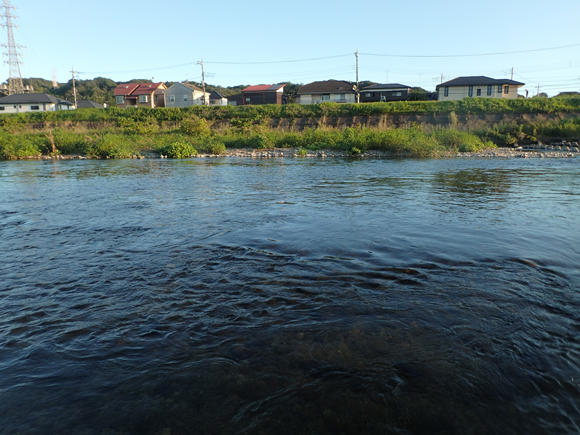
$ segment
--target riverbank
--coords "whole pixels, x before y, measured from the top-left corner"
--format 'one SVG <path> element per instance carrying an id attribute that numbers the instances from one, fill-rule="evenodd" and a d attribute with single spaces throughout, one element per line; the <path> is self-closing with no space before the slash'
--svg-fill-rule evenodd
<path id="1" fill-rule="evenodd" d="M 160 155 L 172 158 L 185 158 L 198 155 L 235 155 L 239 149 L 253 149 L 252 154 L 261 154 L 266 157 L 279 153 L 278 149 L 284 149 L 284 156 L 318 156 L 322 153 L 339 156 L 440 157 L 455 153 L 475 152 L 496 147 L 532 146 L 540 141 L 559 143 L 566 141 L 577 144 L 580 137 L 580 118 L 573 104 L 561 105 L 550 102 L 549 110 L 568 108 L 568 111 L 546 113 L 546 108 L 533 115 L 515 111 L 510 114 L 480 113 L 474 110 L 478 102 L 471 101 L 456 105 L 430 105 L 434 110 L 433 115 L 404 115 L 404 107 L 399 107 L 401 113 L 393 112 L 389 115 L 353 114 L 346 118 L 337 115 L 347 110 L 361 111 L 359 107 L 344 108 L 339 105 L 307 108 L 270 108 L 283 118 L 270 117 L 266 107 L 226 108 L 190 108 L 182 110 L 119 110 L 103 113 L 81 111 L 77 114 L 63 115 L 27 114 L 0 118 L 0 159 L 15 159 L 39 156 L 46 158 L 75 155 L 93 158 L 129 158 L 141 156 L 149 150 Z M 442 113 L 443 109 L 457 108 L 465 112 L 468 108 L 477 114 Z M 306 110 L 314 110 L 320 117 L 305 117 Z M 383 110 L 393 110 L 394 106 L 368 106 Z M 531 109 L 520 105 L 501 108 Z M 481 107 L 490 109 L 487 102 Z"/>
<path id="2" fill-rule="evenodd" d="M 369 151 L 355 155 L 350 154 L 345 151 L 328 149 L 304 152 L 300 149 L 277 149 L 267 150 L 245 149 L 231 149 L 221 154 L 198 154 L 190 157 L 195 158 L 252 158 L 257 159 L 294 158 L 373 158 L 377 159 L 400 158 L 409 158 L 414 156 L 403 153 L 392 153 L 380 151 Z M 566 150 L 534 149 L 520 149 L 510 148 L 491 148 L 480 150 L 476 152 L 448 152 L 439 154 L 438 158 L 499 158 L 503 159 L 518 158 L 580 158 L 580 152 L 577 147 Z M 40 155 L 24 157 L 19 160 L 79 160 L 102 159 L 102 158 L 75 154 L 77 155 Z M 139 155 L 135 154 L 126 158 L 130 159 L 165 159 L 169 157 L 152 150 L 144 150 Z"/>

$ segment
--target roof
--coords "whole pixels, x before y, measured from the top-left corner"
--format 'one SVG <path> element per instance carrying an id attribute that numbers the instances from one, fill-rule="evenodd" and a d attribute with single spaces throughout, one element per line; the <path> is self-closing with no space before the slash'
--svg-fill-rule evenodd
<path id="1" fill-rule="evenodd" d="M 212 91 L 210 94 L 209 98 L 213 100 L 219 99 L 223 99 L 224 98 L 222 94 L 216 91 Z"/>
<path id="2" fill-rule="evenodd" d="M 319 81 L 308 84 L 303 86 L 298 90 L 297 95 L 305 94 L 322 93 L 354 93 L 356 86 L 354 83 L 346 81 L 328 80 L 326 81 Z"/>
<path id="3" fill-rule="evenodd" d="M 133 95 L 146 95 L 151 94 L 157 90 L 162 86 L 165 88 L 165 85 L 162 83 L 141 83 L 143 84 L 139 84 L 135 91 L 130 94 Z"/>
<path id="4" fill-rule="evenodd" d="M 285 84 L 276 84 L 274 85 L 263 85 L 249 86 L 242 91 L 243 92 L 258 92 L 273 91 L 277 91 L 287 85 Z"/>
<path id="5" fill-rule="evenodd" d="M 27 94 L 15 94 L 7 96 L 0 98 L 0 104 L 32 104 L 36 103 L 41 104 L 54 104 L 75 105 L 72 103 L 67 101 L 45 93 L 29 93 Z"/>
<path id="6" fill-rule="evenodd" d="M 100 104 L 90 100 L 78 100 L 77 104 L 77 108 L 104 108 L 104 105 Z"/>
<path id="7" fill-rule="evenodd" d="M 449 81 L 440 84 L 436 86 L 438 88 L 444 86 L 475 86 L 498 85 L 508 85 L 523 86 L 523 83 L 508 79 L 495 79 L 483 76 L 467 76 L 465 77 L 459 77 Z"/>
<path id="8" fill-rule="evenodd" d="M 139 84 L 133 83 L 131 84 L 122 84 L 118 85 L 116 89 L 114 91 L 114 95 L 117 96 L 123 96 L 130 95 L 133 91 L 139 87 Z"/>
<path id="9" fill-rule="evenodd" d="M 401 89 L 408 89 L 411 87 L 406 85 L 395 83 L 391 84 L 378 84 L 366 87 L 360 90 L 363 91 L 375 90 L 374 91 L 380 90 Z"/>
<path id="10" fill-rule="evenodd" d="M 186 83 L 180 83 L 183 85 L 191 89 L 197 91 L 202 92 L 204 91 L 200 88 L 192 84 Z"/>

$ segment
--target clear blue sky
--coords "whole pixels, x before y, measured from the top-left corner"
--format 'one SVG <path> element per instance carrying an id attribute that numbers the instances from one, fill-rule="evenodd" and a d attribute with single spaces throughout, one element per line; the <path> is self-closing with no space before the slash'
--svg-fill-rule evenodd
<path id="1" fill-rule="evenodd" d="M 580 91 L 580 35 L 578 31 L 580 0 L 492 0 L 476 2 L 454 0 L 360 1 L 328 0 L 274 2 L 262 0 L 165 1 L 87 0 L 9 0 L 17 9 L 16 43 L 24 46 L 22 76 L 52 79 L 54 67 L 60 82 L 69 81 L 71 67 L 80 72 L 81 80 L 100 76 L 122 81 L 134 78 L 153 78 L 157 81 L 200 80 L 201 68 L 195 63 L 202 59 L 206 62 L 207 82 L 217 85 L 260 84 L 287 81 L 301 83 L 329 79 L 355 80 L 355 50 L 360 52 L 359 79 L 419 86 L 432 91 L 443 75 L 445 80 L 467 75 L 485 75 L 496 78 L 509 78 L 514 67 L 514 79 L 525 83 L 531 95 L 536 94 L 538 83 L 541 91 L 553 95 L 561 91 Z M 388 57 L 371 55 L 433 56 L 466 55 L 534 50 L 573 45 L 569 48 L 513 54 L 465 57 Z M 284 63 L 273 62 L 319 58 L 341 56 L 329 59 Z M 254 64 L 224 64 L 216 62 L 262 62 Z M 3 64 L 3 77 L 8 77 L 8 67 Z M 0 42 L 6 42 L 6 36 L 0 36 Z"/>

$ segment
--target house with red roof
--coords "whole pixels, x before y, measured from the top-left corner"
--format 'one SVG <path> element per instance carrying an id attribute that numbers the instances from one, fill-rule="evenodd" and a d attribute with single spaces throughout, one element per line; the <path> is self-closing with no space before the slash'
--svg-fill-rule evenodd
<path id="1" fill-rule="evenodd" d="M 284 103 L 284 90 L 285 84 L 277 84 L 273 85 L 265 85 L 249 86 L 242 91 L 241 99 L 227 99 L 233 105 L 239 105 L 241 100 L 241 105 L 252 105 L 275 104 L 280 105 Z"/>
<path id="2" fill-rule="evenodd" d="M 164 83 L 132 83 L 130 84 L 121 84 L 115 89 L 114 94 L 116 101 L 117 107 L 121 108 L 134 107 L 146 107 L 150 108 L 165 107 L 165 97 L 164 92 L 167 88 Z"/>

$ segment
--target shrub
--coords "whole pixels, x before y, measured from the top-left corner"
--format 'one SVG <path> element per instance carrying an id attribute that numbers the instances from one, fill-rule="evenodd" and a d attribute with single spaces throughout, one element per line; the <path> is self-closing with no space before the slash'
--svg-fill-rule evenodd
<path id="1" fill-rule="evenodd" d="M 102 138 L 98 138 L 97 141 L 90 146 L 87 151 L 87 156 L 103 158 L 109 157 L 116 158 L 127 158 L 139 153 L 134 143 L 131 142 L 126 136 L 113 134 L 105 134 Z"/>
<path id="2" fill-rule="evenodd" d="M 209 123 L 206 119 L 202 118 L 195 119 L 187 119 L 183 121 L 181 127 L 180 131 L 184 134 L 195 136 L 210 136 L 212 133 Z"/>
<path id="3" fill-rule="evenodd" d="M 164 153 L 169 157 L 178 159 L 187 158 L 198 154 L 197 150 L 193 146 L 192 144 L 183 140 L 182 140 L 171 143 L 164 149 Z"/>

